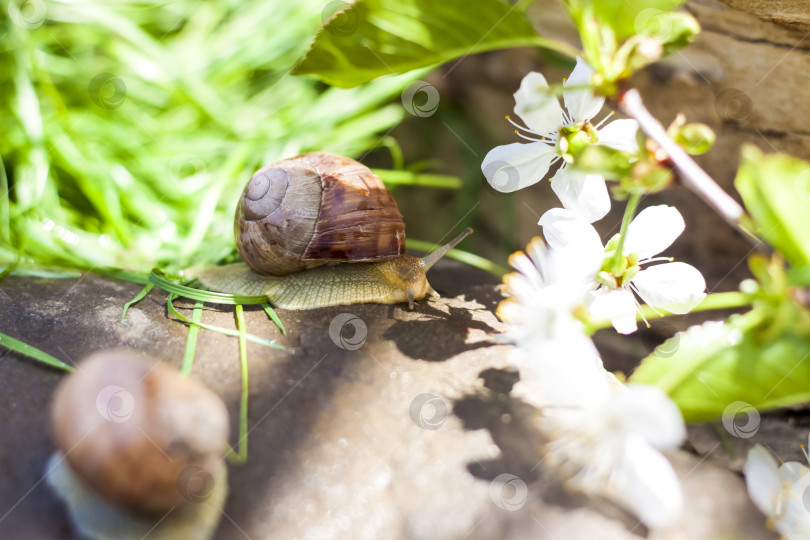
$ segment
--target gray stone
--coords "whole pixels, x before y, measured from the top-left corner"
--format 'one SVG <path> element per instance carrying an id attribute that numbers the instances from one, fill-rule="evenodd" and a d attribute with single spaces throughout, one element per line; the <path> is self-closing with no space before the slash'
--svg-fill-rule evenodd
<path id="1" fill-rule="evenodd" d="M 634 518 L 609 504 L 566 493 L 540 463 L 532 420 L 537 410 L 509 394 L 519 376 L 507 363 L 508 346 L 493 344 L 487 336 L 502 327 L 491 311 L 500 298 L 493 277 L 445 260 L 431 272 L 431 281 L 444 298 L 421 303 L 411 312 L 405 306 L 359 305 L 298 312 L 278 311 L 289 332 L 283 337 L 259 308 L 246 307 L 247 330 L 285 345 L 283 352 L 249 343 L 250 397 L 248 462 L 229 469 L 230 492 L 216 539 L 253 538 L 380 538 L 403 539 L 503 538 L 632 539 L 647 534 Z M 185 346 L 186 327 L 165 314 L 165 296 L 156 290 L 129 311 L 126 322 L 119 321 L 123 304 L 138 292 L 139 286 L 86 275 L 79 280 L 7 279 L 2 285 L 4 303 L 0 315 L 0 330 L 25 339 L 71 364 L 97 350 L 124 345 L 141 350 L 179 366 Z M 0 532 L 3 538 L 73 538 L 65 510 L 43 480 L 46 461 L 53 449 L 48 426 L 48 404 L 61 373 L 5 352 L 0 362 L 0 426 L 6 438 L 0 448 Z M 725 534 L 747 539 L 769 538 L 763 527 L 764 520 L 748 503 L 742 479 L 717 462 L 680 451 L 671 456 L 685 487 L 688 519 L 678 530 L 694 539 L 713 539 Z M 193 373 L 228 403 L 235 443 L 241 385 L 237 340 L 203 330 Z M 343 312 L 363 320 L 367 337 L 355 351 L 340 346 L 359 342 L 350 328 L 330 335 L 330 324 Z M 233 307 L 205 306 L 203 322 L 234 328 Z M 517 481 L 505 484 L 492 481 L 505 473 Z M 188 316 L 191 303 L 179 300 L 175 304 Z M 521 483 L 527 487 L 524 498 L 515 490 Z"/>

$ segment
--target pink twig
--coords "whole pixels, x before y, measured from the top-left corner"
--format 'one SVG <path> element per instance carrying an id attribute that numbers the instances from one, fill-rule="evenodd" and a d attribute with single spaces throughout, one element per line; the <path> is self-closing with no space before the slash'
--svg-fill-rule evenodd
<path id="1" fill-rule="evenodd" d="M 670 138 L 662 125 L 645 107 L 639 93 L 636 89 L 629 89 L 620 96 L 619 103 L 620 109 L 638 122 L 643 132 L 660 146 L 677 168 L 682 183 L 701 198 L 731 225 L 745 236 L 751 239 L 751 233 L 742 226 L 740 221 L 744 214 L 743 208 L 729 195 L 676 143 Z"/>

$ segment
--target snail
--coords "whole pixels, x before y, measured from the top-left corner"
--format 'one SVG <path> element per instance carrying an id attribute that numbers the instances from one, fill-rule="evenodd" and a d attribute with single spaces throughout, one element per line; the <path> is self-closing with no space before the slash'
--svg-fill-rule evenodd
<path id="1" fill-rule="evenodd" d="M 423 258 L 418 258 L 405 254 L 404 223 L 395 201 L 379 178 L 368 168 L 352 159 L 321 152 L 304 154 L 267 165 L 253 175 L 244 190 L 236 210 L 235 221 L 236 246 L 245 263 L 188 271 L 187 276 L 198 280 L 209 289 L 233 294 L 265 295 L 276 308 L 303 309 L 362 303 L 397 303 L 407 301 L 410 308 L 426 295 L 439 296 L 427 282 L 426 273 L 431 266 L 472 232 L 470 228 L 443 247 Z"/>
<path id="2" fill-rule="evenodd" d="M 227 491 L 226 469 L 222 456 L 227 447 L 229 425 L 227 408 L 213 392 L 164 363 L 146 359 L 124 349 L 94 354 L 79 365 L 76 371 L 64 379 L 56 390 L 51 411 L 53 433 L 58 449 L 49 462 L 48 481 L 67 506 L 74 524 L 82 535 L 92 538 L 138 539 L 149 533 L 149 538 L 209 538 L 214 532 Z"/>

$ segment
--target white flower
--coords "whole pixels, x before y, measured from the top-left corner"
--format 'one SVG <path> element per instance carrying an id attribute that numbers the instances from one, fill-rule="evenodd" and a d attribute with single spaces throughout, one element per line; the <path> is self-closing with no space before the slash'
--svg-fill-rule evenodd
<path id="1" fill-rule="evenodd" d="M 551 440 L 544 447 L 545 456 L 544 465 L 560 473 L 567 487 L 585 493 L 610 499 L 631 511 L 649 527 L 661 527 L 673 523 L 682 513 L 682 493 L 678 479 L 669 461 L 658 451 L 678 447 L 685 437 L 685 428 L 680 412 L 673 402 L 656 387 L 637 385 L 624 386 L 616 381 L 611 390 L 601 401 L 594 400 L 579 410 L 546 411 L 539 424 L 542 433 Z"/>
<path id="2" fill-rule="evenodd" d="M 505 277 L 505 293 L 510 296 L 498 306 L 498 315 L 508 326 L 502 338 L 515 343 L 521 377 L 515 392 L 540 408 L 536 424 L 543 438 L 544 467 L 560 476 L 567 487 L 594 496 L 607 498 L 635 513 L 649 527 L 665 526 L 678 518 L 682 510 L 682 495 L 679 482 L 669 462 L 658 450 L 671 448 L 680 444 L 686 434 L 682 418 L 675 404 L 657 388 L 637 385 L 625 386 L 604 369 L 597 350 L 582 330 L 582 325 L 576 315 L 588 293 L 594 288 L 594 277 L 603 264 L 604 250 L 596 232 L 585 222 L 592 232 L 582 238 L 593 249 L 581 249 L 582 243 L 572 247 L 551 248 L 538 238 L 531 240 L 525 252 L 512 255 L 509 263 L 518 271 Z"/>
<path id="3" fill-rule="evenodd" d="M 489 152 L 482 163 L 482 170 L 489 183 L 498 191 L 511 192 L 535 184 L 545 176 L 552 164 L 562 159 L 563 163 L 551 180 L 551 186 L 565 208 L 576 212 L 590 222 L 600 219 L 610 210 L 610 199 L 603 175 L 571 171 L 565 166 L 572 160 L 571 151 L 582 146 L 595 143 L 630 152 L 637 152 L 636 132 L 638 127 L 634 120 L 617 120 L 600 129 L 601 123 L 593 127 L 591 121 L 601 110 L 605 100 L 584 87 L 589 84 L 594 69 L 578 57 L 575 69 L 565 82 L 563 94 L 566 111 L 561 108 L 557 99 L 549 90 L 549 86 L 542 74 L 531 72 L 524 77 L 518 91 L 514 94 L 515 102 L 514 112 L 525 122 L 526 128 L 510 120 L 517 128 L 530 134 L 525 136 L 516 130 L 517 134 L 531 142 L 517 143 L 496 147 Z"/>
<path id="4" fill-rule="evenodd" d="M 590 279 L 601 264 L 601 256 L 588 258 L 592 254 L 571 250 L 550 250 L 539 237 L 527 244 L 526 253 L 519 252 L 512 255 L 508 261 L 518 271 L 504 277 L 504 293 L 509 296 L 498 305 L 497 314 L 508 326 L 500 338 L 518 345 L 517 362 L 525 392 L 535 404 L 556 406 L 579 405 L 589 396 L 597 396 L 607 390 L 607 378 L 597 351 L 590 338 L 583 333 L 582 325 L 573 312 L 581 306 L 591 286 Z"/>
<path id="5" fill-rule="evenodd" d="M 769 527 L 779 532 L 784 540 L 805 540 L 810 539 L 810 480 L 810 468 L 797 462 L 786 462 L 779 465 L 767 450 L 760 445 L 757 445 L 749 451 L 744 470 L 749 496 L 762 513 L 768 517 L 767 523 Z"/>
<path id="6" fill-rule="evenodd" d="M 679 262 L 669 262 L 641 269 L 641 265 L 669 259 L 655 256 L 672 244 L 685 228 L 682 216 L 674 207 L 663 205 L 645 208 L 629 225 L 622 251 L 623 263 L 619 270 L 612 268 L 613 256 L 612 250 L 616 248 L 617 237 L 610 241 L 607 254 L 595 229 L 586 221 L 572 212 L 562 209 L 553 209 L 545 213 L 539 222 L 552 249 L 576 249 L 589 253 L 581 257 L 586 260 L 598 251 L 604 259 L 604 265 L 595 277 L 598 288 L 589 294 L 588 309 L 592 317 L 610 320 L 617 331 L 624 334 L 632 333 L 637 329 L 636 316 L 639 307 L 634 292 L 646 303 L 654 308 L 678 314 L 686 314 L 704 299 L 706 285 L 702 274 L 693 266 Z"/>

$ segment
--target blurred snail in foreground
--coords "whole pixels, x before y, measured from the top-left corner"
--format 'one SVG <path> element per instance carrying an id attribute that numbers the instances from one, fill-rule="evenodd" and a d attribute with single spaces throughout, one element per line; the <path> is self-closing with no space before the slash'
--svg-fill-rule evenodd
<path id="1" fill-rule="evenodd" d="M 183 376 L 172 366 L 123 350 L 93 354 L 59 384 L 53 400 L 51 412 L 54 437 L 59 449 L 50 460 L 47 480 L 65 501 L 77 531 L 89 538 L 139 539 L 148 534 L 150 538 L 194 539 L 209 538 L 214 532 L 227 491 L 226 470 L 222 457 L 227 447 L 229 424 L 226 407 L 218 397 L 204 386 Z"/>
<path id="2" fill-rule="evenodd" d="M 290 309 L 303 309 L 361 303 L 396 303 L 408 301 L 410 307 L 428 294 L 439 296 L 427 282 L 426 271 L 471 232 L 469 228 L 445 246 L 421 259 L 405 254 L 404 223 L 394 200 L 381 181 L 370 169 L 352 159 L 321 152 L 300 155 L 265 166 L 254 174 L 245 188 L 236 211 L 235 222 L 236 245 L 246 264 L 207 268 L 189 274 L 213 290 L 242 295 L 266 295 L 274 306 Z"/>

